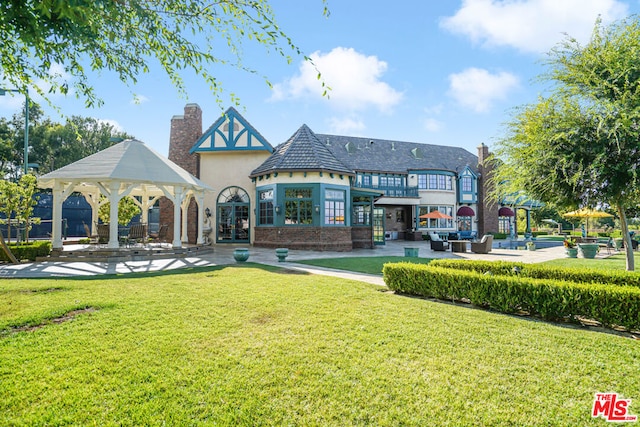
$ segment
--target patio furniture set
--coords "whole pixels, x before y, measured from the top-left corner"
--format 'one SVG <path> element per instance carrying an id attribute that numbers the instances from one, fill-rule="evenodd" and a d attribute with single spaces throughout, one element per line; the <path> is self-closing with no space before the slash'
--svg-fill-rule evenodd
<path id="1" fill-rule="evenodd" d="M 168 228 L 168 224 L 162 224 L 156 232 L 148 232 L 148 225 L 144 223 L 131 224 L 128 228 L 121 228 L 122 234 L 119 233 L 118 239 L 121 247 L 130 247 L 139 244 L 146 246 L 148 242 L 161 243 L 167 241 Z M 96 224 L 97 235 L 92 234 L 87 224 L 83 224 L 87 236 L 90 240 L 90 244 L 105 244 L 109 241 L 110 235 L 110 224 Z"/>
<path id="2" fill-rule="evenodd" d="M 493 239 L 493 235 L 484 235 L 482 239 L 478 241 L 463 240 L 458 238 L 452 239 L 442 239 L 439 234 L 433 232 L 429 233 L 431 250 L 436 251 L 444 251 L 448 249 L 455 253 L 467 252 L 468 244 L 471 246 L 471 252 L 482 254 L 486 254 L 490 252 L 492 247 Z"/>

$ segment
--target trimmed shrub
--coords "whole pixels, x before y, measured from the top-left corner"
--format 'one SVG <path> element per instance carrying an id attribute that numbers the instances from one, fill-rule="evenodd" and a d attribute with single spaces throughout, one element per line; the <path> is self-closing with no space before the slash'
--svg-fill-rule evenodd
<path id="1" fill-rule="evenodd" d="M 26 260 L 35 261 L 38 256 L 47 256 L 51 253 L 52 247 L 51 241 L 33 241 L 26 244 L 12 244 L 8 246 L 18 260 Z M 4 251 L 0 250 L 0 261 L 10 261 Z"/>
<path id="2" fill-rule="evenodd" d="M 508 237 L 506 233 L 493 233 L 494 239 L 497 240 L 502 240 L 507 238 Z"/>
<path id="3" fill-rule="evenodd" d="M 629 286 L 640 287 L 640 273 L 623 271 L 608 271 L 592 269 L 547 266 L 536 264 L 528 264 L 517 262 L 440 259 L 431 261 L 430 265 L 472 271 L 483 273 L 489 272 L 499 275 L 517 275 L 531 278 L 561 280 L 579 283 L 596 283 L 621 286 Z"/>
<path id="4" fill-rule="evenodd" d="M 482 274 L 474 271 L 456 270 L 431 265 L 404 263 L 384 264 L 383 276 L 388 288 L 398 292 L 455 301 L 468 301 L 475 305 L 489 308 L 505 313 L 523 312 L 549 320 L 587 318 L 595 320 L 606 326 L 620 326 L 632 330 L 640 330 L 640 289 L 633 287 L 530 278 L 518 276 Z"/>

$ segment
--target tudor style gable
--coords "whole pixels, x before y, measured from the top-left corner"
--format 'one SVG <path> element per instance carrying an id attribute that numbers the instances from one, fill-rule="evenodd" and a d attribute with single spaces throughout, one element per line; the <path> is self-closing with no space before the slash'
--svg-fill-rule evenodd
<path id="1" fill-rule="evenodd" d="M 458 202 L 462 204 L 465 203 L 478 203 L 478 175 L 467 165 L 462 171 L 458 173 L 458 183 L 457 187 L 458 191 Z"/>
<path id="2" fill-rule="evenodd" d="M 206 153 L 226 151 L 265 151 L 272 153 L 274 149 L 262 135 L 232 107 L 231 107 L 196 141 L 189 153 Z"/>

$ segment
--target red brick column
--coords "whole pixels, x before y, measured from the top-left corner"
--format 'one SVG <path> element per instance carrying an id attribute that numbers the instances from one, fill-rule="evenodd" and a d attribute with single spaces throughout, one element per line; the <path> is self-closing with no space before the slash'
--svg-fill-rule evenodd
<path id="1" fill-rule="evenodd" d="M 498 216 L 499 204 L 497 200 L 491 197 L 491 176 L 494 166 L 489 158 L 490 154 L 487 145 L 481 144 L 478 148 L 478 168 L 480 175 L 478 183 L 478 231 L 479 237 L 488 233 L 498 233 Z"/>
<path id="2" fill-rule="evenodd" d="M 202 135 L 202 109 L 196 104 L 187 104 L 184 108 L 184 115 L 177 115 L 171 118 L 171 124 L 168 159 L 175 163 L 193 175 L 199 178 L 199 155 L 188 153 L 195 143 Z M 160 223 L 169 223 L 169 235 L 173 236 L 173 227 L 174 223 L 173 212 L 173 205 L 168 199 L 164 198 L 160 200 Z M 197 209 L 195 201 L 192 200 L 187 212 L 188 218 L 188 239 L 189 243 L 195 243 L 197 238 Z"/>

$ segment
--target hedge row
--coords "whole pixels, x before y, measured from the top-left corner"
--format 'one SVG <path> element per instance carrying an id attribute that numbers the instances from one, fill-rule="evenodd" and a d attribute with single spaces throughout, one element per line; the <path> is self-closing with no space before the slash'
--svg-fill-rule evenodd
<path id="1" fill-rule="evenodd" d="M 575 319 L 582 317 L 595 320 L 606 326 L 620 326 L 632 330 L 640 330 L 640 288 L 632 287 L 531 278 L 519 276 L 481 274 L 477 272 L 433 266 L 433 264 L 392 263 L 384 265 L 383 276 L 388 287 L 397 292 L 456 301 L 467 300 L 477 306 L 486 307 L 505 313 L 526 312 L 533 316 L 539 316 L 548 320 Z"/>
<path id="2" fill-rule="evenodd" d="M 18 260 L 26 260 L 35 261 L 38 256 L 47 256 L 51 253 L 52 245 L 50 241 L 34 241 L 27 244 L 15 244 L 9 245 L 10 250 Z M 0 261 L 9 261 L 9 259 L 2 249 L 0 247 Z"/>
<path id="3" fill-rule="evenodd" d="M 623 271 L 611 271 L 591 269 L 562 267 L 555 267 L 536 264 L 527 264 L 518 262 L 498 261 L 485 261 L 442 259 L 431 261 L 430 265 L 442 267 L 486 273 L 501 275 L 517 275 L 531 278 L 560 280 L 581 283 L 597 283 L 611 285 L 640 287 L 640 273 Z"/>

